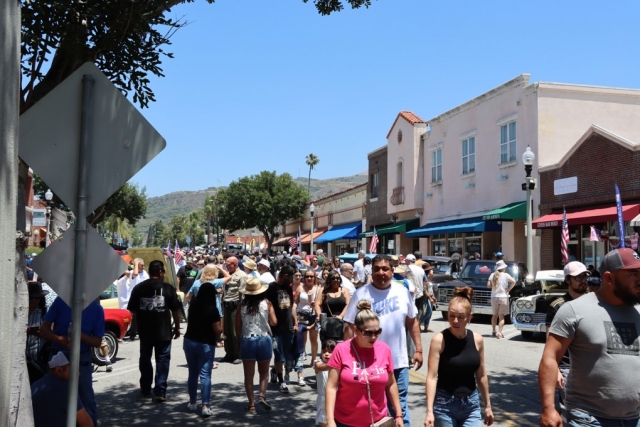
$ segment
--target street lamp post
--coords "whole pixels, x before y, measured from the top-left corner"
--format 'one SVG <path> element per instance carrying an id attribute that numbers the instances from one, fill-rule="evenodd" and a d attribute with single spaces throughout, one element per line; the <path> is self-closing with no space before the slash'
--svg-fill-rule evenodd
<path id="1" fill-rule="evenodd" d="M 311 226 L 310 231 L 311 229 L 310 240 L 310 254 L 314 254 L 314 217 L 315 207 L 313 203 L 311 203 L 310 207 L 309 207 L 311 219 Z"/>
<path id="2" fill-rule="evenodd" d="M 49 237 L 51 220 L 51 201 L 53 197 L 53 194 L 49 188 L 45 193 L 46 205 L 47 203 L 46 210 L 46 217 L 47 222 L 46 226 L 45 247 L 45 248 L 49 246 L 49 241 L 50 241 Z"/>
<path id="3" fill-rule="evenodd" d="M 525 181 L 522 185 L 522 189 L 527 192 L 527 205 L 526 228 L 526 258 L 527 268 L 530 275 L 533 275 L 533 243 L 532 220 L 532 204 L 531 191 L 536 188 L 536 179 L 531 176 L 535 155 L 528 146 L 522 156 L 523 163 L 525 167 L 525 172 L 526 174 Z"/>

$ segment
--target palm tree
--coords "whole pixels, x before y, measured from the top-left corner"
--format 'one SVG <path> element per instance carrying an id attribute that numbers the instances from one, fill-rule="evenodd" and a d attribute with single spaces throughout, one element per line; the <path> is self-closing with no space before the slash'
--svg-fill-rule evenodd
<path id="1" fill-rule="evenodd" d="M 308 189 L 308 193 L 310 194 L 310 184 L 311 172 L 314 168 L 320 161 L 320 159 L 314 154 L 312 153 L 306 156 L 306 163 L 309 167 Z"/>

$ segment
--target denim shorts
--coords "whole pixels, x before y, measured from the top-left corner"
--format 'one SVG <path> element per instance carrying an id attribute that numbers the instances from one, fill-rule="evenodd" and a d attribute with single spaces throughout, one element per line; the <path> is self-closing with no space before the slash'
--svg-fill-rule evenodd
<path id="1" fill-rule="evenodd" d="M 603 427 L 635 427 L 640 426 L 640 420 L 636 419 L 632 420 L 608 419 L 609 418 L 596 417 L 581 409 L 572 409 L 567 412 L 568 424 L 569 427 L 582 427 L 586 426 Z"/>
<path id="2" fill-rule="evenodd" d="M 240 347 L 241 360 L 254 361 L 262 362 L 271 359 L 272 349 L 272 337 L 267 335 L 265 336 L 260 336 L 242 337 Z"/>
<path id="3" fill-rule="evenodd" d="M 466 427 L 477 427 L 482 425 L 482 419 L 480 409 L 478 390 L 474 390 L 469 396 L 461 398 L 454 397 L 453 395 L 441 389 L 437 389 L 433 408 L 435 423 L 435 427 L 449 427 L 453 426 Z"/>

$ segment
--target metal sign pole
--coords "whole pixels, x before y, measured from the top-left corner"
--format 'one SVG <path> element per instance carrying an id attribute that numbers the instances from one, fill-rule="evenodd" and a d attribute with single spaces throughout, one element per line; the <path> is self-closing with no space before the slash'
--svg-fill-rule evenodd
<path id="1" fill-rule="evenodd" d="M 82 291 L 83 281 L 85 277 L 85 262 L 87 234 L 87 227 L 88 177 L 88 171 L 90 159 L 90 137 L 92 126 L 92 105 L 94 78 L 89 75 L 83 75 L 82 82 L 81 133 L 79 149 L 77 191 L 76 234 L 74 257 L 72 303 L 71 353 L 67 414 L 67 427 L 76 427 L 76 421 L 78 389 L 81 327 L 84 298 Z"/>

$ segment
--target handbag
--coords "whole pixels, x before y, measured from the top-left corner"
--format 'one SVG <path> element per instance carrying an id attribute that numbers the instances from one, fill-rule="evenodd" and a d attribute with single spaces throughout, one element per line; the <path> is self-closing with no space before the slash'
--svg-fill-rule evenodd
<path id="1" fill-rule="evenodd" d="M 322 342 L 328 339 L 332 339 L 338 342 L 343 341 L 344 331 L 344 321 L 341 319 L 334 316 L 328 304 L 325 304 L 331 316 L 326 318 L 322 320 L 321 325 L 321 329 L 320 333 Z"/>
<path id="2" fill-rule="evenodd" d="M 368 373 L 366 369 L 367 368 L 363 368 L 365 381 L 367 392 L 368 401 L 369 409 L 371 420 L 371 427 L 395 427 L 395 419 L 387 415 L 378 421 L 374 421 L 373 415 L 372 402 L 370 392 L 370 385 L 368 379 Z M 351 344 L 359 363 L 360 367 L 364 366 L 356 349 L 355 345 L 352 339 Z"/>

